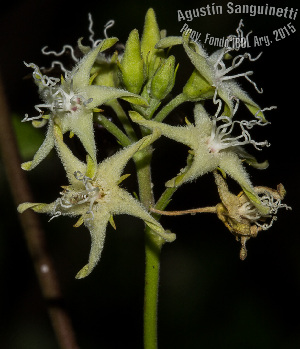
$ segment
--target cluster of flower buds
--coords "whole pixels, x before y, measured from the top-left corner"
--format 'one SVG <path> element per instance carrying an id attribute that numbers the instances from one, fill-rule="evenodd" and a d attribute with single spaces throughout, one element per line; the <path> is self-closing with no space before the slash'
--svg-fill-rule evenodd
<path id="1" fill-rule="evenodd" d="M 189 147 L 186 166 L 173 178 L 166 182 L 166 188 L 172 188 L 172 195 L 179 186 L 197 179 L 207 173 L 213 171 L 221 202 L 210 210 L 200 209 L 182 211 L 187 213 L 204 212 L 213 212 L 242 243 L 241 260 L 246 257 L 246 241 L 260 231 L 270 228 L 280 207 L 290 208 L 281 203 L 285 193 L 281 184 L 277 190 L 253 186 L 244 166 L 244 162 L 262 170 L 268 166 L 267 161 L 259 163 L 242 146 L 252 145 L 258 150 L 270 144 L 266 141 L 254 141 L 249 132 L 254 126 L 265 126 L 269 124 L 263 113 L 276 107 L 260 108 L 235 81 L 242 76 L 247 79 L 258 92 L 262 92 L 250 78 L 252 71 L 234 74 L 233 70 L 241 65 L 245 59 L 256 61 L 261 55 L 254 58 L 248 53 L 233 55 L 240 49 L 229 45 L 233 40 L 245 38 L 241 20 L 235 34 L 229 36 L 228 45 L 208 56 L 201 44 L 191 41 L 188 32 L 179 37 L 168 36 L 165 30 L 159 29 L 153 9 L 149 9 L 146 15 L 143 33 L 141 39 L 137 28 L 131 31 L 124 47 L 120 50 L 116 49 L 117 38 L 109 37 L 107 31 L 114 23 L 111 19 L 104 28 L 104 39 L 94 40 L 92 15 L 89 15 L 90 46 L 84 46 L 80 38 L 77 43 L 82 57 L 77 57 L 72 46 L 66 44 L 61 52 L 50 51 L 45 46 L 42 51 L 46 55 L 62 56 L 69 50 L 75 65 L 70 71 L 58 59 L 52 62 L 51 67 L 60 66 L 63 75 L 59 78 L 46 76 L 38 66 L 32 63 L 25 65 L 33 69 L 33 79 L 37 86 L 42 103 L 35 106 L 38 116 L 29 117 L 27 113 L 23 121 L 32 121 L 33 127 L 41 127 L 48 124 L 45 140 L 31 161 L 21 164 L 24 171 L 33 169 L 55 148 L 64 166 L 69 183 L 60 194 L 59 198 L 50 204 L 24 203 L 19 206 L 19 213 L 30 208 L 37 212 L 49 213 L 52 218 L 62 215 L 79 216 L 75 228 L 84 223 L 91 233 L 92 245 L 88 264 L 77 274 L 78 279 L 87 276 L 94 268 L 100 257 L 108 221 L 115 228 L 113 216 L 117 214 L 126 214 L 141 218 L 157 238 L 170 242 L 175 239 L 175 235 L 164 229 L 150 213 L 171 214 L 164 210 L 170 198 L 169 192 L 163 193 L 157 204 L 151 195 L 152 185 L 150 173 L 151 156 L 154 150 L 151 145 L 159 136 L 164 136 Z M 123 149 L 97 164 L 97 147 L 94 132 L 94 122 L 98 122 L 117 138 Z M 177 96 L 172 95 L 174 89 L 178 64 L 174 55 L 169 55 L 170 47 L 180 44 L 195 69 Z M 129 175 L 121 175 L 130 158 L 136 162 L 140 201 L 118 185 Z M 186 118 L 186 125 L 171 126 L 163 121 L 176 107 L 185 102 L 194 104 L 193 123 Z M 64 136 L 67 132 L 78 137 L 87 154 L 85 164 L 75 157 L 64 141 Z M 225 179 L 227 174 L 240 185 L 242 191 L 237 197 L 229 191 Z M 105 116 L 100 106 L 111 107 L 119 120 L 117 124 Z M 238 119 L 240 100 L 250 110 L 249 117 Z M 210 116 L 205 106 L 206 101 L 211 101 L 216 112 Z M 124 99 L 127 110 L 118 102 L 117 98 Z M 141 172 L 145 167 L 148 172 L 148 177 Z"/>

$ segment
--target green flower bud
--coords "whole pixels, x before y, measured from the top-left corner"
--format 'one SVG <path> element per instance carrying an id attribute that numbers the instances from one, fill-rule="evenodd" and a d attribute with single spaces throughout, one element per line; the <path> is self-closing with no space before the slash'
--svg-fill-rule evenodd
<path id="1" fill-rule="evenodd" d="M 171 55 L 168 59 L 164 61 L 155 74 L 152 80 L 151 85 L 151 95 L 155 98 L 161 100 L 165 98 L 171 91 L 173 87 L 175 82 L 175 78 L 178 67 L 178 64 L 175 70 L 175 57 Z"/>
<path id="2" fill-rule="evenodd" d="M 135 28 L 129 35 L 126 45 L 124 55 L 120 64 L 119 65 L 121 72 L 123 82 L 127 90 L 133 93 L 138 94 L 140 91 L 144 82 L 144 64 L 143 59 L 141 54 L 141 50 L 138 31 Z"/>
<path id="3" fill-rule="evenodd" d="M 145 63 L 147 68 L 147 76 L 152 77 L 159 65 L 162 57 L 164 57 L 163 50 L 155 48 L 155 45 L 160 41 L 161 37 L 160 31 L 157 23 L 155 13 L 151 7 L 146 14 L 143 34 L 141 42 L 141 52 Z"/>
<path id="4" fill-rule="evenodd" d="M 118 71 L 117 60 L 118 53 L 116 52 L 115 52 L 112 57 L 105 60 L 104 59 L 100 62 L 96 62 L 93 67 L 91 71 L 91 76 L 95 76 L 93 82 L 93 84 L 102 86 L 115 87 L 119 87 L 120 83 L 118 75 Z"/>
<path id="5" fill-rule="evenodd" d="M 194 70 L 192 74 L 186 84 L 183 88 L 183 93 L 188 99 L 193 100 L 212 98 L 214 94 L 215 88 L 214 88 L 208 83 L 206 81 L 199 73 L 197 70 Z"/>

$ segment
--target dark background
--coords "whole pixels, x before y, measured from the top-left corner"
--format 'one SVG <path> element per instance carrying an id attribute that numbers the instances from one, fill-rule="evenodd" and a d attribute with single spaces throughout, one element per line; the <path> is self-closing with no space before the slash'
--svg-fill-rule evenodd
<path id="1" fill-rule="evenodd" d="M 177 241 L 163 247 L 158 324 L 160 348 L 273 348 L 300 348 L 299 307 L 300 276 L 299 193 L 299 52 L 299 18 L 291 23 L 298 29 L 296 33 L 263 49 L 263 56 L 250 66 L 254 71 L 253 80 L 264 89 L 264 94 L 258 95 L 250 84 L 242 79 L 241 84 L 262 107 L 277 105 L 278 109 L 266 114 L 272 124 L 260 130 L 252 130 L 258 140 L 268 139 L 272 145 L 261 153 L 249 148 L 261 160 L 269 159 L 270 167 L 263 171 L 249 169 L 253 184 L 274 187 L 282 181 L 287 191 L 286 203 L 294 207 L 292 211 L 280 210 L 277 221 L 272 228 L 248 242 L 248 257 L 243 263 L 239 259 L 239 244 L 215 216 L 205 215 L 188 216 L 162 219 L 162 224 L 177 234 Z M 143 277 L 144 269 L 143 226 L 141 222 L 125 215 L 115 218 L 117 232 L 109 228 L 101 261 L 91 275 L 83 280 L 74 280 L 75 273 L 87 262 L 90 240 L 86 228 L 72 229 L 73 220 L 59 217 L 47 224 L 47 217 L 42 217 L 50 249 L 54 259 L 81 348 L 142 348 Z M 150 6 L 155 9 L 160 28 L 167 28 L 169 35 L 178 35 L 183 23 L 177 23 L 177 9 L 185 10 L 207 5 L 208 1 L 187 2 L 175 1 L 171 4 L 163 1 L 141 2 L 135 1 L 86 2 L 22 0 L 7 2 L 1 13 L 0 32 L 0 66 L 11 111 L 19 121 L 25 113 L 34 114 L 33 106 L 38 102 L 37 90 L 31 80 L 22 79 L 31 71 L 23 65 L 23 61 L 44 65 L 52 59 L 43 57 L 39 49 L 46 45 L 58 52 L 64 44 L 74 45 L 79 37 L 88 37 L 88 11 L 93 14 L 96 38 L 102 37 L 103 25 L 112 17 L 117 23 L 108 33 L 125 42 L 130 31 L 135 27 L 141 32 L 146 11 Z M 1 164 L 0 181 L 1 196 L 0 251 L 1 284 L 0 291 L 1 317 L 0 348 L 19 349 L 47 349 L 58 348 L 53 333 L 27 251 L 3 169 Z M 252 28 L 255 35 L 272 35 L 273 30 L 285 25 L 291 20 L 274 17 L 223 14 L 219 16 L 203 17 L 187 23 L 196 31 L 222 37 L 234 32 L 241 17 L 245 18 L 245 33 Z M 57 198 L 59 186 L 66 183 L 62 167 L 53 152 L 40 166 L 28 174 L 36 200 L 43 202 L 50 202 Z M 153 175 L 156 196 L 162 192 L 165 181 L 171 178 L 185 162 L 186 148 L 161 138 L 155 147 L 169 146 L 154 154 Z M 179 189 L 170 205 L 170 209 L 183 209 L 217 204 L 218 198 L 212 175 L 208 174 L 192 184 L 188 184 Z M 107 146 L 107 153 L 116 149 L 114 141 L 103 129 L 96 132 L 100 147 Z M 186 58 L 180 65 L 177 86 L 185 82 L 193 68 Z M 191 106 L 185 105 L 170 117 L 169 122 L 181 122 L 187 114 L 191 120 Z M 297 7 L 296 1 L 272 2 L 273 7 Z M 22 154 L 26 157 L 23 129 L 18 128 Z M 182 48 L 175 48 L 180 60 L 185 58 Z M 127 179 L 127 189 L 135 190 L 133 180 Z M 230 182 L 232 190 L 239 190 L 235 183 Z M 225 6 L 228 2 L 216 2 Z"/>

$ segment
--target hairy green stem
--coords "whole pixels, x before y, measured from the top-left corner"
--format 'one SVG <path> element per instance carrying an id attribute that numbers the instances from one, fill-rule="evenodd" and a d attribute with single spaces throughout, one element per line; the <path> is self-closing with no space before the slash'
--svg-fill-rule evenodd
<path id="1" fill-rule="evenodd" d="M 101 125 L 109 132 L 117 138 L 117 139 L 121 144 L 124 147 L 129 145 L 132 143 L 130 139 L 112 122 L 105 117 L 104 115 L 100 114 L 98 114 L 95 118 L 94 120 Z"/>
<path id="2" fill-rule="evenodd" d="M 161 248 L 163 244 L 163 240 L 159 237 L 155 236 L 150 229 L 146 228 L 145 241 L 145 260 L 146 264 L 145 273 L 145 280 L 144 303 L 144 349 L 157 349 L 157 316 L 158 294 L 159 283 L 160 263 L 160 256 Z"/>
<path id="3" fill-rule="evenodd" d="M 137 171 L 138 184 L 139 188 L 139 198 L 141 202 L 146 208 L 147 210 L 154 204 L 154 199 L 152 190 L 151 169 L 150 164 L 151 162 L 153 149 L 149 146 L 135 154 L 133 158 L 134 159 Z"/>
<path id="4" fill-rule="evenodd" d="M 147 227 L 145 230 L 145 280 L 144 303 L 144 349 L 157 349 L 157 315 L 158 293 L 160 262 L 160 252 L 163 241 L 161 238 L 152 233 L 151 229 Z M 152 189 L 150 161 L 151 162 L 153 148 L 149 147 L 137 153 L 134 157 L 135 164 L 136 164 L 139 189 L 140 200 L 144 206 L 148 209 L 153 205 L 154 201 Z"/>
<path id="5" fill-rule="evenodd" d="M 159 210 L 163 210 L 166 208 L 170 201 L 172 196 L 178 188 L 176 187 L 169 187 L 168 189 L 167 187 L 157 202 L 155 206 L 155 208 Z"/>
<path id="6" fill-rule="evenodd" d="M 144 115 L 146 119 L 151 119 L 153 115 L 158 108 L 160 106 L 161 102 L 160 100 L 152 99 L 151 99 L 150 103 L 150 107 L 146 110 L 146 114 Z"/>
<path id="7" fill-rule="evenodd" d="M 148 226 L 145 230 L 145 281 L 144 304 L 144 349 L 157 349 L 157 320 L 158 298 L 160 263 L 160 253 L 164 240 L 153 233 Z M 142 204 L 149 210 L 154 204 L 154 200 L 152 188 L 151 171 L 151 163 L 153 148 L 150 146 L 135 154 L 133 158 L 136 166 L 139 190 L 139 197 Z M 127 135 L 122 132 L 118 127 L 101 114 L 97 116 L 96 121 L 106 128 L 110 133 L 114 135 L 124 147 L 132 143 L 132 134 L 127 126 L 128 119 L 123 109 L 120 111 L 115 103 L 114 110 L 118 115 L 122 115 L 122 111 L 125 115 L 119 118 L 123 125 Z M 177 188 L 168 188 L 163 194 L 156 206 L 157 209 L 163 210 L 169 202 L 171 197 Z M 171 110 L 184 101 L 182 97 L 177 97 L 172 104 L 167 105 L 163 110 L 165 114 L 161 114 L 163 119 Z M 150 131 L 142 129 L 142 134 L 146 134 Z M 156 215 L 158 220 L 159 215 Z"/>
<path id="8" fill-rule="evenodd" d="M 118 101 L 116 99 L 112 101 L 108 103 L 107 103 L 114 111 L 121 122 L 128 137 L 133 141 L 137 141 L 137 137 L 135 132 L 126 113 Z"/>
<path id="9" fill-rule="evenodd" d="M 161 249 L 164 243 L 163 239 L 156 235 L 151 233 L 151 229 L 147 227 L 146 229 L 145 242 L 145 262 L 146 260 L 145 279 L 144 304 L 144 349 L 157 349 L 157 319 L 159 282 L 160 268 L 160 259 Z M 175 187 L 173 188 L 167 188 L 161 196 L 155 207 L 158 209 L 163 210 L 168 204 L 172 196 L 178 188 Z M 155 213 L 154 217 L 158 220 L 161 216 Z"/>
<path id="10" fill-rule="evenodd" d="M 173 99 L 159 111 L 154 119 L 154 120 L 158 122 L 162 122 L 169 114 L 171 111 L 184 102 L 188 101 L 187 97 L 185 97 L 183 93 L 182 93 L 178 95 Z"/>

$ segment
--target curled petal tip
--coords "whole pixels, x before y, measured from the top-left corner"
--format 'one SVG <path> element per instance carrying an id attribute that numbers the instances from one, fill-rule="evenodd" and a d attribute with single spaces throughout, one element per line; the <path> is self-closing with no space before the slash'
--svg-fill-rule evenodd
<path id="1" fill-rule="evenodd" d="M 28 203 L 23 203 L 19 205 L 18 204 L 17 210 L 19 213 L 23 213 L 25 210 L 29 208 Z"/>
<path id="2" fill-rule="evenodd" d="M 31 170 L 32 161 L 27 161 L 29 162 L 25 162 L 21 164 L 21 168 L 24 170 L 28 171 Z"/>
<path id="3" fill-rule="evenodd" d="M 166 230 L 167 236 L 166 241 L 171 242 L 175 241 L 176 239 L 176 234 L 171 232 L 170 230 Z"/>
<path id="4" fill-rule="evenodd" d="M 90 274 L 89 268 L 89 264 L 86 265 L 77 273 L 75 278 L 77 279 L 81 279 L 84 278 Z"/>

